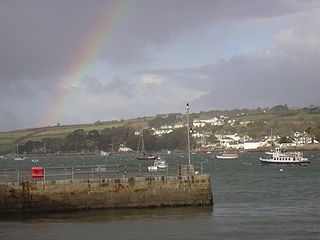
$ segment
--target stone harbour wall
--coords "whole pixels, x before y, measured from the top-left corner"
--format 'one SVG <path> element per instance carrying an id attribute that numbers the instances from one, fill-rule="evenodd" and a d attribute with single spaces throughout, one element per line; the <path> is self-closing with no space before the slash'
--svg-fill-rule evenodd
<path id="1" fill-rule="evenodd" d="M 209 206 L 213 204 L 213 196 L 211 186 L 210 175 L 200 175 L 145 177 L 119 178 L 93 179 L 81 180 L 34 181 L 23 181 L 12 183 L 0 183 L 0 213 L 19 212 L 42 212 L 108 208 L 139 208 L 169 206 L 193 206 L 202 205 Z"/>

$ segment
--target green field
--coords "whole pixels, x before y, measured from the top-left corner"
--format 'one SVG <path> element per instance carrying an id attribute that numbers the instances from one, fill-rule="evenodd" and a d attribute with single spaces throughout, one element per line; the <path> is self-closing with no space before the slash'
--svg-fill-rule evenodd
<path id="1" fill-rule="evenodd" d="M 260 115 L 255 115 L 243 116 L 235 118 L 236 120 L 241 121 L 247 120 L 252 121 L 264 121 L 262 120 L 268 121 L 276 117 L 275 116 L 274 114 L 262 114 Z"/>
<path id="2" fill-rule="evenodd" d="M 22 130 L 16 131 L 4 132 L 0 132 L 0 151 L 5 152 L 15 148 L 16 144 L 23 144 L 29 141 L 41 141 L 46 138 L 65 138 L 69 134 L 78 129 L 82 129 L 87 132 L 94 130 L 100 131 L 109 128 L 118 127 L 134 123 L 134 121 L 124 121 L 122 122 L 109 122 L 97 124 L 72 125 L 50 127 L 29 129 Z"/>
<path id="3" fill-rule="evenodd" d="M 286 113 L 266 113 L 247 111 L 247 112 L 240 110 L 241 116 L 239 116 L 239 111 L 229 111 L 225 114 L 219 112 L 214 115 L 210 115 L 208 113 L 201 113 L 197 114 L 200 119 L 213 118 L 211 117 L 224 115 L 230 117 L 227 119 L 234 119 L 236 124 L 232 127 L 226 124 L 218 130 L 221 132 L 236 132 L 240 130 L 256 137 L 263 136 L 268 133 L 272 129 L 274 133 L 279 135 L 288 136 L 295 131 L 304 131 L 307 129 L 312 129 L 315 134 L 319 137 L 320 130 L 318 130 L 320 125 L 320 113 L 308 113 L 302 110 L 296 110 Z M 49 127 L 38 128 L 19 130 L 7 132 L 0 132 L 0 151 L 4 152 L 15 149 L 16 144 L 23 144 L 29 141 L 41 141 L 46 138 L 64 138 L 75 130 L 82 129 L 87 133 L 93 130 L 101 131 L 107 128 L 128 127 L 135 129 L 143 129 L 148 127 L 148 121 L 155 119 L 158 117 L 145 117 L 126 120 L 105 122 L 101 122 L 93 124 L 65 125 Z M 245 125 L 241 125 L 240 122 L 246 120 L 252 123 Z M 184 116 L 179 116 L 179 119 L 183 121 Z M 157 118 L 163 120 L 162 116 Z M 211 131 L 218 131 L 215 129 Z"/>

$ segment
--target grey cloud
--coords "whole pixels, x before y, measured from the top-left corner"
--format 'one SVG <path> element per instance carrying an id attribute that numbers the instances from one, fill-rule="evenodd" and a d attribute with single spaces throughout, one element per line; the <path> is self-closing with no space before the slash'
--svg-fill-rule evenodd
<path id="1" fill-rule="evenodd" d="M 1 1 L 0 6 L 0 81 L 28 78 L 32 78 L 41 80 L 58 78 L 69 71 L 68 67 L 76 61 L 84 47 L 89 37 L 95 34 L 95 29 L 100 23 L 96 20 L 118 1 L 106 1 L 100 0 L 86 1 L 82 0 L 72 1 L 64 1 L 38 0 L 22 1 L 15 0 L 11 1 Z M 204 0 L 200 1 L 186 0 L 166 0 L 162 1 L 146 0 L 129 1 L 123 1 L 126 7 L 115 28 L 108 38 L 108 43 L 101 51 L 101 57 L 105 58 L 109 63 L 118 64 L 136 64 L 142 61 L 146 64 L 149 59 L 141 50 L 148 44 L 163 44 L 177 34 L 205 24 L 226 20 L 274 16 L 301 10 L 300 1 L 281 1 L 277 0 L 263 1 L 247 0 L 243 1 L 227 0 Z"/>
<path id="2" fill-rule="evenodd" d="M 260 54 L 245 55 L 190 69 L 148 69 L 150 58 L 142 51 L 148 44 L 163 45 L 181 33 L 193 30 L 203 25 L 248 19 L 268 18 L 286 15 L 319 6 L 316 1 L 301 1 L 275 0 L 267 1 L 245 0 L 207 0 L 194 1 L 188 0 L 129 0 L 124 2 L 127 8 L 108 39 L 108 44 L 102 48 L 98 58 L 103 58 L 110 70 L 110 64 L 116 65 L 118 69 L 133 64 L 137 70 L 129 79 L 121 75 L 105 81 L 94 76 L 84 76 L 83 84 L 79 88 L 78 102 L 70 104 L 70 113 L 61 121 L 65 123 L 66 119 L 71 119 L 69 123 L 80 120 L 90 121 L 128 117 L 165 112 L 178 111 L 180 104 L 193 99 L 193 111 L 216 108 L 222 109 L 226 108 L 274 105 L 284 103 L 295 105 L 319 104 L 318 93 L 320 88 L 318 79 L 320 62 L 319 44 L 317 11 L 309 22 L 283 35 L 275 37 L 275 48 Z M 69 68 L 79 56 L 87 38 L 94 34 L 98 16 L 105 12 L 107 5 L 118 1 L 83 0 L 57 1 L 50 0 L 8 1 L 4 0 L 0 2 L 0 120 L 1 130 L 38 126 L 40 117 L 51 109 L 50 102 L 61 89 L 71 87 L 62 85 L 66 74 L 72 72 Z M 161 85 L 139 82 L 139 75 L 153 74 L 166 81 Z"/>
<path id="3" fill-rule="evenodd" d="M 221 59 L 213 64 L 203 66 L 191 69 L 181 69 L 171 70 L 167 69 L 147 70 L 146 71 L 163 76 L 181 85 L 183 84 L 191 88 L 210 92 L 192 102 L 194 110 L 223 109 L 246 107 L 271 106 L 279 104 L 288 104 L 291 106 L 297 106 L 320 105 L 318 94 L 320 90 L 320 83 L 319 78 L 320 72 L 319 68 L 320 64 L 320 46 L 318 26 L 318 15 L 316 11 L 313 16 L 309 16 L 306 22 L 302 23 L 288 31 L 282 33 L 275 37 L 275 48 L 259 52 L 249 55 L 235 56 L 228 60 Z"/>
<path id="4" fill-rule="evenodd" d="M 292 106 L 307 106 L 311 104 L 320 105 L 319 99 L 317 96 L 320 89 L 320 83 L 318 80 L 319 73 L 320 55 L 311 61 L 298 55 L 290 56 L 301 61 L 290 61 L 290 58 L 283 58 L 280 56 L 274 56 L 270 58 L 261 58 L 254 56 L 249 56 L 235 57 L 228 61 L 222 61 L 214 65 L 205 67 L 199 71 L 211 77 L 211 81 L 205 83 L 211 91 L 211 93 L 195 101 L 195 106 L 199 109 L 223 109 L 235 107 L 247 107 L 270 106 L 281 104 L 288 104 Z"/>
<path id="5" fill-rule="evenodd" d="M 128 81 L 118 76 L 116 76 L 105 84 L 100 82 L 99 80 L 93 77 L 87 76 L 86 77 L 81 86 L 79 86 L 82 90 L 90 94 L 97 95 L 95 94 L 103 95 L 101 96 L 106 95 L 106 96 L 116 94 L 114 95 L 122 96 L 128 98 L 133 97 L 132 89 L 134 88 L 134 85 Z"/>
<path id="6" fill-rule="evenodd" d="M 15 129 L 17 126 L 21 126 L 22 124 L 22 122 L 18 120 L 17 116 L 16 116 L 11 112 L 0 108 L 0 131 L 6 131 Z"/>

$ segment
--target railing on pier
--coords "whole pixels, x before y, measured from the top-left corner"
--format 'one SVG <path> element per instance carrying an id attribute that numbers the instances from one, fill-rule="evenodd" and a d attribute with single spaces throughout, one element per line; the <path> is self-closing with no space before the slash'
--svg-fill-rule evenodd
<path id="1" fill-rule="evenodd" d="M 151 164 L 124 164 L 122 165 L 106 165 L 86 166 L 64 167 L 51 167 L 41 168 L 42 171 L 38 174 L 34 175 L 32 168 L 10 169 L 0 169 L 0 182 L 7 182 L 34 181 L 42 181 L 65 180 L 88 179 L 120 178 L 123 177 L 134 177 L 157 176 L 166 176 L 175 175 L 179 174 L 179 165 L 173 165 L 163 169 L 159 169 L 156 171 L 149 171 L 148 168 Z M 194 168 L 195 174 L 204 174 L 204 162 L 193 164 Z"/>

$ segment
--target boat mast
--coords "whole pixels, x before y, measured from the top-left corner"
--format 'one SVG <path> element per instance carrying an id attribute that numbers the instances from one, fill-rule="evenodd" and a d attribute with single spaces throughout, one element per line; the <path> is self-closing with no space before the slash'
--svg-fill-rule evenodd
<path id="1" fill-rule="evenodd" d="M 145 149 L 144 142 L 143 130 L 142 129 L 141 140 L 141 145 L 142 153 L 144 154 L 145 153 Z"/>
<path id="2" fill-rule="evenodd" d="M 189 165 L 191 165 L 191 161 L 190 146 L 190 132 L 189 117 L 189 105 L 188 102 L 186 106 L 187 112 L 187 131 L 188 147 L 188 161 Z"/>

